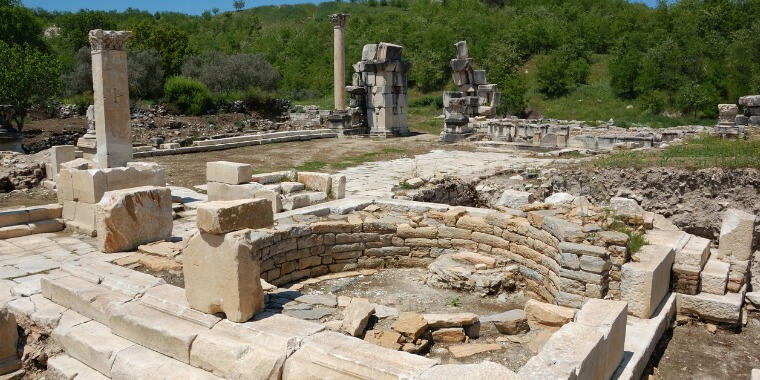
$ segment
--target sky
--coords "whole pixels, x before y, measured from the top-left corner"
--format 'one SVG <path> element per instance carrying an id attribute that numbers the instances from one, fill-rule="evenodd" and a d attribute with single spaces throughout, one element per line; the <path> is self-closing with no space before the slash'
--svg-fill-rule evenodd
<path id="1" fill-rule="evenodd" d="M 115 10 L 122 11 L 128 7 L 154 12 L 159 11 L 171 11 L 198 15 L 207 10 L 218 8 L 222 11 L 233 10 L 232 0 L 118 0 L 21 0 L 24 5 L 31 8 L 39 7 L 51 11 L 76 11 L 84 8 L 94 10 Z M 321 2 L 318 0 L 245 0 L 246 8 L 264 5 Z M 633 0 L 633 1 L 646 3 L 653 6 L 657 0 Z"/>

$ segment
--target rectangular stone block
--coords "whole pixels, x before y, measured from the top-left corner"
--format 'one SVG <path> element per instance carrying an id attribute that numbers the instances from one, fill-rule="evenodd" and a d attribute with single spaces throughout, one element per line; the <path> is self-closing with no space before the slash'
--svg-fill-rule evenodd
<path id="1" fill-rule="evenodd" d="M 225 161 L 216 161 L 214 162 L 207 162 L 206 174 L 208 182 L 216 182 L 234 185 L 247 183 L 251 182 L 252 176 L 252 165 Z"/>
<path id="2" fill-rule="evenodd" d="M 341 199 L 345 198 L 346 182 L 346 175 L 331 175 L 332 181 L 330 188 L 330 196 L 334 199 Z"/>
<path id="3" fill-rule="evenodd" d="M 0 376 L 15 371 L 21 367 L 21 363 L 17 356 L 18 326 L 14 315 L 6 308 L 0 307 Z"/>
<path id="4" fill-rule="evenodd" d="M 122 337 L 185 363 L 189 363 L 190 346 L 199 333 L 208 329 L 204 327 L 170 315 L 140 304 L 132 302 L 115 307 L 112 311 L 109 320 L 109 324 L 114 334 Z"/>
<path id="5" fill-rule="evenodd" d="M 254 229 L 268 227 L 272 225 L 273 221 L 273 212 L 270 201 L 263 199 L 245 199 L 241 200 L 206 202 L 197 207 L 197 226 L 201 231 L 214 234 L 222 234 L 233 231 L 249 228 Z"/>
<path id="6" fill-rule="evenodd" d="M 250 183 L 234 185 L 217 182 L 208 182 L 207 189 L 208 201 L 227 201 L 243 199 L 249 199 L 256 198 L 255 194 L 264 191 L 268 191 L 264 185 L 257 183 Z"/>
<path id="7" fill-rule="evenodd" d="M 121 351 L 116 356 L 111 372 L 113 380 L 146 379 L 183 380 L 191 379 L 194 380 L 221 380 L 222 378 L 203 370 L 173 359 L 147 348 L 137 345 L 131 347 Z"/>
<path id="8" fill-rule="evenodd" d="M 576 315 L 576 322 L 595 328 L 603 334 L 600 361 L 596 363 L 596 369 L 593 379 L 610 379 L 623 358 L 626 333 L 627 311 L 627 303 L 622 301 L 614 301 L 595 299 L 589 299 Z"/>
<path id="9" fill-rule="evenodd" d="M 629 313 L 640 318 L 649 318 L 669 290 L 671 269 L 674 259 L 673 249 L 667 246 L 653 245 L 644 245 L 638 253 L 639 262 L 630 262 L 622 265 L 621 294 L 621 299 L 628 302 Z"/>
<path id="10" fill-rule="evenodd" d="M 755 221 L 755 215 L 736 209 L 729 209 L 724 212 L 720 233 L 719 252 L 720 257 L 727 257 L 731 256 L 737 260 L 749 260 L 752 252 L 752 243 Z"/>
<path id="11" fill-rule="evenodd" d="M 67 354 L 96 370 L 102 374 L 111 377 L 111 368 L 116 357 L 119 352 L 134 345 L 134 343 L 113 334 L 107 326 L 95 321 L 90 321 L 70 327 L 65 326 L 61 326 L 55 329 L 53 333 L 53 337 L 64 349 Z"/>
<path id="12" fill-rule="evenodd" d="M 330 175 L 326 173 L 308 172 L 298 172 L 298 181 L 304 184 L 308 188 L 315 191 L 320 191 L 326 194 L 330 193 L 332 183 L 332 179 Z"/>
<path id="13" fill-rule="evenodd" d="M 90 318 L 100 323 L 107 324 L 110 311 L 113 307 L 120 305 L 131 300 L 129 296 L 109 289 L 104 286 L 90 282 L 74 276 L 68 276 L 55 279 L 44 277 L 40 280 L 42 293 L 45 297 L 58 304 L 74 310 L 85 317 Z"/>
<path id="14" fill-rule="evenodd" d="M 168 284 L 163 284 L 148 289 L 145 293 L 139 300 L 140 303 L 147 306 L 191 322 L 202 325 L 210 329 L 219 322 L 220 318 L 211 314 L 203 313 L 193 309 L 189 305 L 187 301 L 185 289 Z"/>
<path id="15" fill-rule="evenodd" d="M 168 239 L 171 235 L 173 226 L 172 197 L 169 189 L 165 188 L 145 186 L 123 190 L 108 191 L 97 205 L 96 214 L 96 224 L 99 249 L 104 253 L 126 251 L 136 248 L 142 244 Z"/>
<path id="16" fill-rule="evenodd" d="M 741 309 L 746 288 L 742 288 L 739 293 L 727 293 L 723 295 L 719 295 L 707 293 L 702 293 L 695 295 L 691 295 L 677 294 L 677 310 L 679 315 L 686 315 L 695 316 L 704 320 L 720 323 L 726 323 L 736 325 L 740 323 Z"/>
<path id="17" fill-rule="evenodd" d="M 700 288 L 701 292 L 719 295 L 725 294 L 729 274 L 730 264 L 714 258 L 710 258 L 700 274 Z"/>
<path id="18" fill-rule="evenodd" d="M 73 195 L 73 200 L 91 204 L 98 203 L 101 199 L 107 190 L 107 180 L 106 175 L 102 170 L 94 169 L 89 170 L 75 170 L 71 171 Z"/>
<path id="19" fill-rule="evenodd" d="M 109 378 L 81 362 L 68 355 L 62 353 L 50 358 L 47 362 L 47 368 L 45 379 L 56 380 L 80 379 L 97 380 L 108 380 Z"/>
<path id="20" fill-rule="evenodd" d="M 183 254 L 183 268 L 187 298 L 188 302 L 192 308 L 210 314 L 224 312 L 227 318 L 236 322 L 245 322 L 264 308 L 264 301 L 260 278 L 260 258 L 253 255 L 253 246 L 248 236 L 247 230 L 221 235 L 217 235 L 201 232 L 191 238 Z"/>
<path id="21" fill-rule="evenodd" d="M 60 170 L 61 164 L 76 159 L 75 152 L 75 147 L 72 145 L 57 145 L 59 146 L 54 146 L 49 149 L 50 155 L 50 160 L 49 165 L 45 165 L 47 170 L 48 166 L 50 170 L 46 174 L 49 179 L 56 181 Z"/>
<path id="22" fill-rule="evenodd" d="M 603 334 L 593 327 L 578 323 L 569 323 L 553 334 L 537 355 L 532 358 L 520 370 L 517 374 L 528 379 L 596 379 L 595 375 L 602 358 Z"/>
<path id="23" fill-rule="evenodd" d="M 305 340 L 303 345 L 285 362 L 282 379 L 286 380 L 322 378 L 327 379 L 342 379 L 359 378 L 383 380 L 400 379 L 411 379 L 419 377 L 424 371 L 434 366 L 436 361 L 416 355 L 404 352 L 392 350 L 334 332 L 321 332 Z"/>

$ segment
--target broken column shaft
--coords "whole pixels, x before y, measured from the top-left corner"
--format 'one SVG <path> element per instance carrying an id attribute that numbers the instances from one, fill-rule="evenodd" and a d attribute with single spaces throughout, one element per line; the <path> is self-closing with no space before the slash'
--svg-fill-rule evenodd
<path id="1" fill-rule="evenodd" d="M 345 62 L 344 29 L 348 14 L 337 13 L 330 16 L 334 31 L 334 106 L 336 110 L 345 110 Z"/>

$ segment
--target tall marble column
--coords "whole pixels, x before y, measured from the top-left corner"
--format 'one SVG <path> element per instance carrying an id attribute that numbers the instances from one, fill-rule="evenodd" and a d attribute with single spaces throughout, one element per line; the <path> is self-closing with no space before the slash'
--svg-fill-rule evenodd
<path id="1" fill-rule="evenodd" d="M 331 20 L 334 30 L 334 106 L 336 110 L 345 110 L 345 65 L 344 28 L 348 15 L 343 13 L 331 14 Z"/>
<path id="2" fill-rule="evenodd" d="M 125 47 L 127 40 L 133 33 L 128 31 L 106 31 L 98 29 L 90 31 L 89 36 L 91 47 L 95 122 L 97 146 L 97 164 L 99 168 L 120 167 L 133 159 L 131 130 L 129 126 L 130 113 L 127 74 L 127 58 Z"/>

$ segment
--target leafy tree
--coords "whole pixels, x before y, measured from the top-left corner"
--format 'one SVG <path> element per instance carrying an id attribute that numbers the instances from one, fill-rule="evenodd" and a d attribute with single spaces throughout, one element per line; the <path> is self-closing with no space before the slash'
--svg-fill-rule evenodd
<path id="1" fill-rule="evenodd" d="M 166 75 L 175 75 L 180 73 L 182 64 L 185 57 L 194 53 L 194 49 L 190 46 L 188 33 L 170 24 L 141 21 L 135 28 L 134 35 L 130 40 L 130 47 L 136 51 L 152 49 L 160 53 L 162 60 L 162 69 Z"/>
<path id="2" fill-rule="evenodd" d="M 226 55 L 216 52 L 211 52 L 203 56 L 197 56 L 189 57 L 183 65 L 182 70 L 183 76 L 191 77 L 204 83 L 210 90 L 218 92 L 228 92 L 234 90 L 245 90 L 252 86 L 264 89 L 272 89 L 276 88 L 279 77 L 278 73 L 266 60 L 262 55 L 254 54 L 244 54 Z"/>
<path id="3" fill-rule="evenodd" d="M 567 45 L 547 55 L 540 58 L 537 63 L 537 74 L 538 90 L 548 97 L 558 97 L 566 94 L 578 85 L 585 83 L 589 70 L 588 58 L 585 52 L 576 47 Z"/>
<path id="4" fill-rule="evenodd" d="M 506 113 L 518 115 L 522 113 L 526 106 L 526 98 L 527 86 L 525 82 L 525 78 L 521 75 L 520 70 L 524 59 L 522 54 L 516 44 L 508 42 L 495 41 L 490 45 L 488 54 L 499 58 L 485 62 L 489 82 L 498 84 L 501 95 L 501 102 L 498 112 L 503 114 Z"/>
<path id="5" fill-rule="evenodd" d="M 46 103 L 58 94 L 60 89 L 59 70 L 59 65 L 55 56 L 27 45 L 10 45 L 0 40 L 0 93 L 0 104 L 8 104 L 12 106 L 14 111 L 13 122 L 19 132 L 23 130 L 24 122 L 27 112 L 33 106 Z"/>
<path id="6" fill-rule="evenodd" d="M 245 1 L 243 0 L 235 0 L 237 1 L 233 1 L 233 7 L 234 7 L 236 11 L 240 11 L 244 9 L 245 7 Z"/>
<path id="7" fill-rule="evenodd" d="M 161 55 L 156 51 L 152 49 L 132 53 L 128 56 L 128 77 L 130 97 L 144 99 L 155 99 L 160 97 L 163 85 L 163 80 L 164 76 L 163 72 Z"/>
<path id="8" fill-rule="evenodd" d="M 46 48 L 46 44 L 43 40 L 43 29 L 42 24 L 38 18 L 29 10 L 21 6 L 18 0 L 0 0 L 0 40 L 9 44 L 27 44 L 33 47 L 40 48 Z"/>
<path id="9" fill-rule="evenodd" d="M 63 92 L 65 96 L 71 96 L 93 90 L 92 77 L 91 51 L 89 47 L 83 46 L 75 54 L 71 70 L 63 74 L 61 77 L 63 84 L 64 91 Z"/>
<path id="10" fill-rule="evenodd" d="M 89 46 L 89 31 L 95 29 L 100 29 L 109 30 L 116 29 L 116 24 L 107 13 L 101 11 L 81 10 L 76 13 L 65 13 L 58 21 L 58 25 L 61 29 L 61 33 L 60 37 L 69 51 L 76 51 L 85 46 Z"/>

